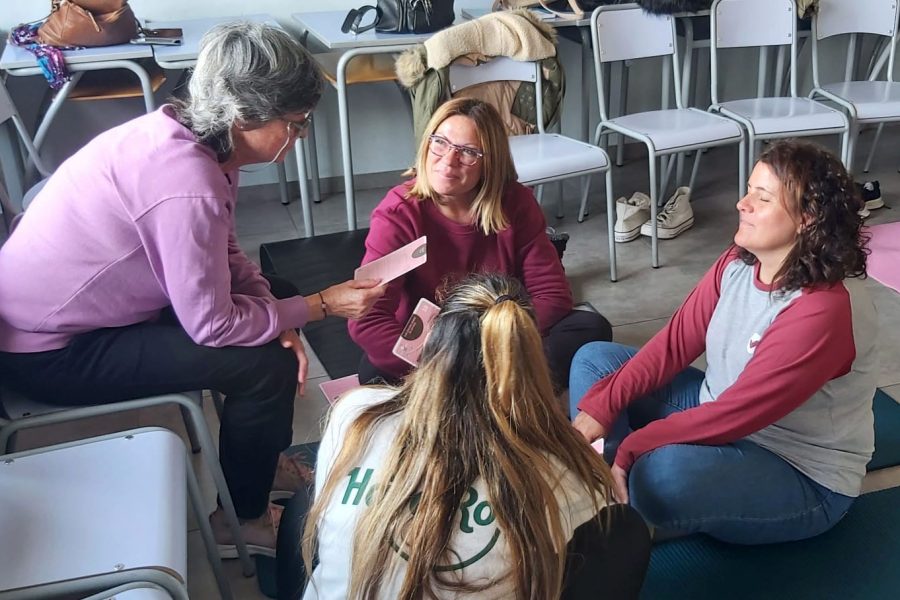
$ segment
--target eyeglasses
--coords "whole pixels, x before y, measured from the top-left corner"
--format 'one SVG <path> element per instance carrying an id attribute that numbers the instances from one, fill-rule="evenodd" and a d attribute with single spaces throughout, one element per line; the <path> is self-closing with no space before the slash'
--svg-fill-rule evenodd
<path id="1" fill-rule="evenodd" d="M 473 166 L 484 156 L 483 152 L 471 147 L 454 144 L 445 138 L 439 135 L 431 135 L 429 138 L 430 142 L 429 149 L 434 156 L 442 157 L 448 154 L 451 149 L 456 151 L 458 157 L 461 164 L 465 166 Z"/>
<path id="2" fill-rule="evenodd" d="M 289 129 L 293 129 L 297 135 L 302 135 L 310 126 L 312 119 L 312 111 L 309 111 L 304 114 L 300 120 L 290 120 L 282 117 L 282 120 L 287 124 Z"/>

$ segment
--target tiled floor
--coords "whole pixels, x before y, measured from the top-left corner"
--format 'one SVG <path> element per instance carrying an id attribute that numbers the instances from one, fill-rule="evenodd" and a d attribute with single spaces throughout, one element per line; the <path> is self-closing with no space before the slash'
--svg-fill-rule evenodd
<path id="1" fill-rule="evenodd" d="M 589 218 L 582 224 L 576 223 L 577 193 L 574 186 L 565 188 L 565 219 L 554 219 L 556 186 L 548 188 L 545 203 L 550 224 L 572 235 L 564 261 L 577 300 L 589 301 L 612 321 L 616 341 L 640 346 L 659 330 L 690 289 L 728 244 L 736 225 L 737 176 L 736 151 L 725 148 L 706 153 L 692 201 L 696 225 L 676 240 L 660 242 L 661 268 L 654 270 L 649 267 L 649 237 L 618 245 L 619 281 L 613 285 L 608 279 L 606 224 L 600 181 L 596 182 Z M 276 185 L 241 189 L 236 228 L 243 248 L 256 259 L 260 243 L 302 236 L 303 228 L 298 202 L 286 207 L 280 204 Z M 868 285 L 879 312 L 881 339 L 881 369 L 878 384 L 896 398 L 900 398 L 900 296 L 871 279 Z M 307 396 L 297 400 L 294 423 L 294 441 L 300 443 L 317 439 L 327 404 L 317 386 L 328 377 L 316 359 L 312 360 Z M 900 178 L 895 161 L 897 147 L 885 135 L 872 173 L 867 178 L 879 179 L 888 208 L 872 213 L 871 224 L 900 220 L 900 199 Z M 217 598 L 214 582 L 206 564 L 199 533 L 194 529 L 189 536 L 189 585 L 192 599 Z M 175 412 L 152 411 L 110 419 L 92 426 L 92 431 L 111 430 L 148 424 L 166 424 L 181 431 L 179 414 Z M 636 158 L 614 172 L 616 196 L 628 195 L 637 190 L 647 191 L 646 159 Z M 343 195 L 336 195 L 314 207 L 314 218 L 318 234 L 345 229 Z M 237 599 L 263 598 L 256 588 L 256 580 L 242 577 L 236 560 L 225 564 Z M 365 226 L 368 214 L 384 194 L 384 188 L 357 192 L 360 223 Z M 896 472 L 893 479 L 871 481 L 871 488 L 897 484 Z M 208 492 L 209 506 L 213 507 L 214 493 Z M 49 433 L 53 437 L 66 435 L 64 431 Z M 863 151 L 868 151 L 868 138 L 864 138 Z"/>

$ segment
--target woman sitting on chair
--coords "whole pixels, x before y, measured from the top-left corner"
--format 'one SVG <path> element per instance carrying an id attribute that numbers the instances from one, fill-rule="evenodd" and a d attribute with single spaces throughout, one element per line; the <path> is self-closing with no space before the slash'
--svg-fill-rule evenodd
<path id="1" fill-rule="evenodd" d="M 546 220 L 531 191 L 519 183 L 501 118 L 492 106 L 476 99 L 454 99 L 442 105 L 431 118 L 418 149 L 415 167 L 407 173 L 415 178 L 392 189 L 373 212 L 363 264 L 371 262 L 423 236 L 427 236 L 428 262 L 388 284 L 386 292 L 366 317 L 348 325 L 352 339 L 365 351 L 358 374 L 362 383 L 379 379 L 395 383 L 412 368 L 391 351 L 420 297 L 434 302 L 436 289 L 446 280 L 458 279 L 471 272 L 501 272 L 521 279 L 532 299 L 555 386 L 565 388 L 574 351 L 587 342 L 612 339 L 610 324 L 599 314 L 573 309 L 572 295 L 560 259 L 546 233 Z"/>
<path id="2" fill-rule="evenodd" d="M 304 299 L 286 281 L 272 287 L 237 244 L 234 219 L 240 166 L 283 160 L 295 140 L 304 134 L 322 89 L 322 75 L 304 48 L 283 30 L 263 25 L 243 23 L 216 27 L 205 36 L 189 86 L 191 96 L 101 134 L 58 167 L 0 252 L 0 370 L 6 383 L 42 401 L 70 406 L 113 402 L 175 392 L 212 389 L 226 394 L 219 438 L 222 468 L 248 543 L 259 552 L 272 553 L 275 539 L 265 515 L 281 451 L 290 445 L 295 393 L 306 381 L 307 361 L 296 328 L 329 314 L 355 318 L 365 313 L 384 290 L 375 281 L 345 282 Z M 232 544 L 218 510 L 212 518 L 219 543 Z M 277 486 L 292 487 L 290 463 L 283 463 Z"/>
<path id="3" fill-rule="evenodd" d="M 590 344 L 579 351 L 573 363 L 570 389 L 575 428 L 588 440 L 606 436 L 607 460 L 612 460 L 618 499 L 630 502 L 653 526 L 684 532 L 702 532 L 725 541 L 744 544 L 771 543 L 812 537 L 829 529 L 842 518 L 858 494 L 874 444 L 872 401 L 875 390 L 877 318 L 861 279 L 866 273 L 865 237 L 861 234 L 860 199 L 841 161 L 810 142 L 777 141 L 764 152 L 751 175 L 748 194 L 737 203 L 740 219 L 733 245 L 719 258 L 663 329 L 640 350 L 609 343 Z M 705 373 L 689 365 L 705 352 L 708 367 Z"/>
<path id="4" fill-rule="evenodd" d="M 305 526 L 304 563 L 310 565 L 319 553 L 303 598 L 560 598 L 637 598 L 649 557 L 649 533 L 640 518 L 626 506 L 607 506 L 611 476 L 601 457 L 573 431 L 554 396 L 533 309 L 520 282 L 501 275 L 471 275 L 449 293 L 429 335 L 418 368 L 407 377 L 401 388 L 364 387 L 343 396 L 334 407 L 320 446 L 316 471 L 316 499 Z"/>

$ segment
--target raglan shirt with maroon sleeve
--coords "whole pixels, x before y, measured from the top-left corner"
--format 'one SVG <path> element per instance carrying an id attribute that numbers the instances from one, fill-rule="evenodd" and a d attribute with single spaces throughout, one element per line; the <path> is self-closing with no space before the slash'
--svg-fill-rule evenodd
<path id="1" fill-rule="evenodd" d="M 643 454 L 669 444 L 725 444 L 745 438 L 778 455 L 814 481 L 833 491 L 856 497 L 874 448 L 872 404 L 877 364 L 875 349 L 877 318 L 862 281 L 850 278 L 832 286 L 819 286 L 781 294 L 760 283 L 757 265 L 746 265 L 733 248 L 722 255 L 680 307 L 666 327 L 618 371 L 593 385 L 578 406 L 608 429 L 629 402 L 666 384 L 705 351 L 708 365 L 697 407 L 655 421 L 627 436 L 618 449 L 616 464 L 627 470 Z"/>

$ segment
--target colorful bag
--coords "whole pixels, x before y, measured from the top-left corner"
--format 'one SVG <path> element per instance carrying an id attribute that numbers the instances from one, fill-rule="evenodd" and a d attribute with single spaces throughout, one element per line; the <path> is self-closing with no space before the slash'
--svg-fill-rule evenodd
<path id="1" fill-rule="evenodd" d="M 105 46 L 126 43 L 138 35 L 138 23 L 127 0 L 52 0 L 51 14 L 37 31 L 40 42 L 57 47 Z"/>

